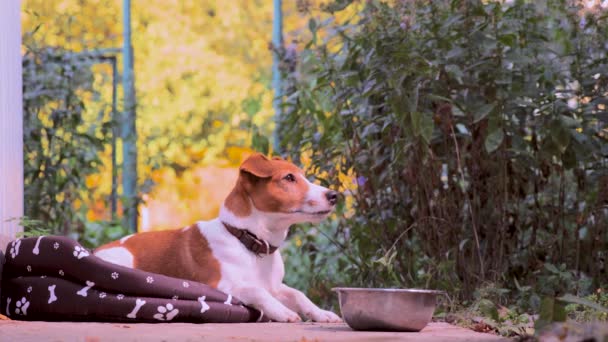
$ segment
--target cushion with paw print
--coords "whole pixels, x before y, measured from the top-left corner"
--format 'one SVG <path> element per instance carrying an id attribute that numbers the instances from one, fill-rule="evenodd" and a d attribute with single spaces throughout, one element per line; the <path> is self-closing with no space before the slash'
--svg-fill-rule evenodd
<path id="1" fill-rule="evenodd" d="M 180 279 L 129 268 L 107 262 L 95 256 L 77 242 L 66 237 L 54 236 L 42 236 L 14 240 L 8 244 L 5 264 L 3 269 L 0 299 L 0 313 L 17 320 L 137 322 L 207 322 L 222 323 L 268 321 L 260 311 L 244 305 L 238 299 L 204 284 L 186 279 Z"/>

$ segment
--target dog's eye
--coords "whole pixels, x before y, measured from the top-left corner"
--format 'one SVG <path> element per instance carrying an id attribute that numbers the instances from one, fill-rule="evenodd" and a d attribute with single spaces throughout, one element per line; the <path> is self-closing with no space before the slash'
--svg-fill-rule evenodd
<path id="1" fill-rule="evenodd" d="M 292 174 L 288 174 L 283 178 L 289 182 L 295 182 L 296 180 L 294 175 Z"/>

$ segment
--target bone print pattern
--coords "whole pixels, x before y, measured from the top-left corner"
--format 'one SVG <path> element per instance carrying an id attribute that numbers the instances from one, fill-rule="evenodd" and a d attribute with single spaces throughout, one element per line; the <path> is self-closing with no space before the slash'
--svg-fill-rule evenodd
<path id="1" fill-rule="evenodd" d="M 232 296 L 233 295 L 229 294 L 227 296 L 226 302 L 225 300 L 224 304 L 232 306 L 230 305 L 232 305 L 231 300 L 232 302 Z"/>
<path id="2" fill-rule="evenodd" d="M 104 321 L 122 322 L 127 318 L 135 322 L 249 322 L 254 322 L 260 318 L 259 311 L 242 305 L 238 299 L 190 279 L 177 279 L 133 269 L 126 269 L 103 261 L 72 240 L 63 237 L 46 236 L 13 240 L 7 247 L 7 261 L 4 268 L 8 276 L 4 279 L 0 311 L 13 319 L 30 320 L 63 320 L 96 321 L 96 317 L 103 317 Z"/>
<path id="3" fill-rule="evenodd" d="M 201 314 L 209 310 L 210 309 L 209 305 L 205 302 L 206 296 L 202 296 L 198 298 L 198 302 L 201 304 L 201 308 L 200 312 Z"/>
<path id="4" fill-rule="evenodd" d="M 58 298 L 56 297 L 55 292 L 56 285 L 54 284 L 49 286 L 48 285 L 49 294 L 49 298 L 47 304 L 50 304 L 56 301 L 57 301 Z"/>
<path id="5" fill-rule="evenodd" d="M 37 240 L 33 250 L 32 251 L 33 254 L 38 255 L 39 255 L 40 251 L 39 248 L 40 242 L 43 237 L 44 236 L 39 236 Z"/>
<path id="6" fill-rule="evenodd" d="M 147 301 L 139 299 L 136 299 L 136 303 L 135 306 L 132 311 L 128 314 L 127 315 L 128 318 L 132 318 L 135 319 L 137 315 L 137 314 L 141 308 L 143 306 L 147 303 L 145 302 Z"/>
<path id="7" fill-rule="evenodd" d="M 5 312 L 7 316 L 10 316 L 10 309 L 9 311 L 10 304 L 12 300 L 9 296 L 7 299 L 6 309 Z"/>
<path id="8" fill-rule="evenodd" d="M 94 282 L 86 280 L 86 286 L 77 292 L 77 294 L 83 297 L 87 297 L 89 289 L 91 289 L 95 284 Z"/>

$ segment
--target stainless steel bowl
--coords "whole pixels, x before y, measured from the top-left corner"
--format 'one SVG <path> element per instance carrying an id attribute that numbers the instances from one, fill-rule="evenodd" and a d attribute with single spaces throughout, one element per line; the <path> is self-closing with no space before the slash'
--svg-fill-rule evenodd
<path id="1" fill-rule="evenodd" d="M 401 331 L 420 331 L 430 322 L 436 305 L 436 297 L 445 292 L 432 290 L 412 289 L 390 289 L 368 288 L 332 288 L 338 293 L 341 313 L 345 322 L 354 330 L 378 330 Z"/>

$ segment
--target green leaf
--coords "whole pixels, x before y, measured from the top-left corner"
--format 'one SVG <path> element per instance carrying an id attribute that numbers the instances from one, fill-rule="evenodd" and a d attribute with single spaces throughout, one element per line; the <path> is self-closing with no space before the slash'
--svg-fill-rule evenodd
<path id="1" fill-rule="evenodd" d="M 560 115 L 559 118 L 563 125 L 569 128 L 575 128 L 573 129 L 580 127 L 580 124 L 578 120 L 572 117 L 565 115 Z"/>
<path id="2" fill-rule="evenodd" d="M 559 149 L 560 153 L 564 153 L 569 144 L 571 136 L 569 130 L 562 124 L 560 120 L 553 120 L 550 126 L 551 139 Z"/>
<path id="3" fill-rule="evenodd" d="M 445 57 L 446 57 L 446 59 L 456 58 L 460 58 L 466 51 L 462 48 L 458 46 L 455 47 L 449 51 L 448 52 Z"/>
<path id="4" fill-rule="evenodd" d="M 509 46 L 510 47 L 514 47 L 517 37 L 515 34 L 511 33 L 503 35 L 502 35 L 498 37 L 498 41 L 505 45 Z"/>
<path id="5" fill-rule="evenodd" d="M 308 25 L 309 28 L 311 32 L 315 33 L 317 29 L 317 24 L 315 19 L 314 18 L 310 18 Z"/>
<path id="6" fill-rule="evenodd" d="M 496 305 L 491 301 L 487 299 L 481 299 L 478 304 L 478 308 L 479 310 L 484 316 L 492 318 L 495 322 L 499 320 L 499 314 Z"/>
<path id="7" fill-rule="evenodd" d="M 470 239 L 466 238 L 462 240 L 461 240 L 459 244 L 459 251 L 463 251 L 464 247 L 469 240 Z"/>
<path id="8" fill-rule="evenodd" d="M 363 138 L 367 138 L 371 135 L 380 132 L 380 128 L 377 124 L 373 123 L 370 123 L 364 128 L 362 134 L 361 132 L 361 137 Z"/>
<path id="9" fill-rule="evenodd" d="M 608 308 L 587 299 L 583 298 L 570 294 L 565 294 L 564 296 L 557 298 L 559 300 L 564 302 L 583 305 L 592 308 L 601 312 L 608 313 Z"/>
<path id="10" fill-rule="evenodd" d="M 415 136 L 420 136 L 421 132 L 421 120 L 422 114 L 418 112 L 411 112 L 410 114 L 412 126 L 412 129 Z"/>
<path id="11" fill-rule="evenodd" d="M 321 5 L 321 10 L 327 12 L 334 14 L 333 13 L 341 11 L 350 5 L 353 1 L 354 0 L 335 0 L 333 1 L 332 1 L 327 4 Z"/>
<path id="12" fill-rule="evenodd" d="M 252 136 L 252 140 L 251 144 L 253 149 L 264 154 L 268 154 L 269 150 L 269 139 L 265 136 L 261 135 L 256 127 Z"/>
<path id="13" fill-rule="evenodd" d="M 423 114 L 421 118 L 420 127 L 420 134 L 426 143 L 430 145 L 434 128 L 434 122 L 431 116 L 432 115 L 425 115 Z"/>
<path id="14" fill-rule="evenodd" d="M 563 154 L 562 157 L 562 162 L 565 168 L 568 169 L 572 169 L 576 167 L 578 159 L 577 158 L 577 154 L 574 149 L 573 145 L 570 145 Z M 582 158 L 582 153 L 581 156 Z"/>
<path id="15" fill-rule="evenodd" d="M 490 104 L 486 104 L 475 110 L 474 117 L 474 123 L 476 123 L 482 120 L 490 114 L 495 107 L 495 103 L 488 103 Z"/>
<path id="16" fill-rule="evenodd" d="M 504 134 L 502 129 L 498 128 L 487 136 L 485 140 L 485 147 L 487 152 L 490 153 L 494 152 L 502 143 L 504 138 Z"/>
<path id="17" fill-rule="evenodd" d="M 244 100 L 243 100 L 241 104 L 242 110 L 250 117 L 252 117 L 259 112 L 262 106 L 261 100 L 258 98 L 248 98 Z"/>
<path id="18" fill-rule="evenodd" d="M 538 320 L 535 323 L 535 328 L 537 331 L 552 323 L 557 322 L 565 322 L 566 318 L 565 303 L 552 297 L 544 297 L 541 302 L 539 316 Z"/>
<path id="19" fill-rule="evenodd" d="M 464 76 L 464 74 L 460 67 L 456 65 L 452 64 L 445 66 L 445 69 L 448 74 L 453 77 L 459 82 L 457 83 L 462 83 L 462 79 Z"/>
<path id="20" fill-rule="evenodd" d="M 560 272 L 553 264 L 549 263 L 545 263 L 544 266 L 546 269 L 552 273 L 557 274 L 561 273 Z"/>

